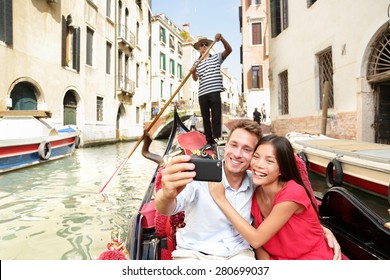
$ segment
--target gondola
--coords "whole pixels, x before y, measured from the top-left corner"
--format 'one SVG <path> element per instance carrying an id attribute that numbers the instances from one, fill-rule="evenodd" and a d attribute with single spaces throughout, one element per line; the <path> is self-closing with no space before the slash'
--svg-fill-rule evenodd
<path id="1" fill-rule="evenodd" d="M 387 201 L 379 197 L 365 193 L 362 195 L 369 196 L 364 201 L 359 194 L 341 186 L 326 189 L 320 196 L 316 194 L 319 205 L 320 220 L 322 224 L 332 230 L 341 246 L 344 254 L 350 259 L 371 260 L 390 259 L 390 230 L 389 226 L 390 216 Z M 170 252 L 175 249 L 175 228 L 183 226 L 183 212 L 171 217 L 159 215 L 154 207 L 154 195 L 156 188 L 160 184 L 159 171 L 163 164 L 162 157 L 148 153 L 148 146 L 151 142 L 150 138 L 144 142 L 143 155 L 159 164 L 153 175 L 138 211 L 130 220 L 126 243 L 129 260 L 171 260 Z M 189 133 L 175 111 L 173 128 L 163 156 L 174 153 L 177 148 L 176 140 L 178 135 Z"/>
<path id="2" fill-rule="evenodd" d="M 176 154 L 184 149 L 179 145 L 178 138 L 182 135 L 186 135 L 187 139 L 195 140 L 196 144 L 191 144 L 187 148 L 197 152 L 199 157 L 213 157 L 216 159 L 222 157 L 216 153 L 222 154 L 224 144 L 220 142 L 220 144 L 216 149 L 203 154 L 199 148 L 206 143 L 205 137 L 202 133 L 195 131 L 189 131 L 175 110 L 173 120 L 171 133 L 165 150 L 163 156 L 156 155 L 149 152 L 148 148 L 152 140 L 148 137 L 145 137 L 142 153 L 145 157 L 159 164 L 153 175 L 142 201 L 137 214 L 132 217 L 130 221 L 126 241 L 126 247 L 130 260 L 151 260 L 170 259 L 170 253 L 173 249 L 174 243 L 174 234 L 170 235 L 171 226 L 182 222 L 183 218 L 182 213 L 171 218 L 159 215 L 154 207 L 154 194 L 157 188 L 161 187 L 159 179 L 159 172 L 164 163 L 164 156 Z M 177 221 L 173 222 L 174 218 Z"/>

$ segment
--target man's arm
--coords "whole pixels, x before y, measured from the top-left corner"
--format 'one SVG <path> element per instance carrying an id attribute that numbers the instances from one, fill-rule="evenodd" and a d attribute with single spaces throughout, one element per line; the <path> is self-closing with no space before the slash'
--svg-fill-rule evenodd
<path id="1" fill-rule="evenodd" d="M 232 49 L 230 45 L 224 37 L 219 33 L 218 32 L 215 36 L 215 40 L 218 42 L 219 41 L 221 41 L 224 46 L 225 51 L 221 54 L 224 61 L 227 57 L 232 51 Z"/>
<path id="2" fill-rule="evenodd" d="M 199 80 L 198 79 L 198 75 L 196 73 L 196 67 L 194 66 L 190 68 L 190 72 L 192 75 L 192 79 L 195 81 Z"/>
<path id="3" fill-rule="evenodd" d="M 194 171 L 188 171 L 190 170 L 194 170 L 195 166 L 193 163 L 187 163 L 192 158 L 187 155 L 173 157 L 172 159 L 162 171 L 162 188 L 156 194 L 155 201 L 155 205 L 158 212 L 164 215 L 171 215 L 176 207 L 176 198 L 180 192 L 184 189 L 186 185 L 192 182 L 196 174 Z"/>

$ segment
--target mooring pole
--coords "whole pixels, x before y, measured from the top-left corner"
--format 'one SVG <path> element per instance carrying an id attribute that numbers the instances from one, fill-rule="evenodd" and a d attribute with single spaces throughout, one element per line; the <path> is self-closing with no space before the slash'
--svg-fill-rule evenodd
<path id="1" fill-rule="evenodd" d="M 330 91 L 330 86 L 329 81 L 325 81 L 323 85 L 322 107 L 322 117 L 321 134 L 326 135 L 327 119 L 327 115 L 329 99 Z"/>

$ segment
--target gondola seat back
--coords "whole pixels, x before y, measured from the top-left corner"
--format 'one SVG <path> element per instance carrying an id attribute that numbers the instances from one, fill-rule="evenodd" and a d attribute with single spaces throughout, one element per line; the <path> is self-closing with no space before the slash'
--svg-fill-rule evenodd
<path id="1" fill-rule="evenodd" d="M 342 251 L 349 259 L 390 259 L 390 229 L 385 227 L 385 221 L 349 191 L 342 187 L 333 187 L 323 197 L 320 207 L 320 216 L 322 224 L 332 230 L 341 246 Z M 376 197 L 372 199 L 381 199 Z"/>
<path id="2" fill-rule="evenodd" d="M 129 254 L 129 259 L 132 260 L 140 260 L 142 255 L 142 249 L 141 245 L 143 242 L 143 234 L 142 223 L 143 215 L 141 214 L 137 214 L 132 217 L 130 221 L 130 225 L 128 235 L 126 241 L 126 248 Z"/>

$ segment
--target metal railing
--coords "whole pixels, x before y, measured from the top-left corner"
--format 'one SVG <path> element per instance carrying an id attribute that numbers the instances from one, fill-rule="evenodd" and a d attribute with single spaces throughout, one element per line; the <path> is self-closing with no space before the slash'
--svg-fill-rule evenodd
<path id="1" fill-rule="evenodd" d="M 118 88 L 123 91 L 131 94 L 135 94 L 135 81 L 134 81 L 123 75 L 118 75 Z"/>
<path id="2" fill-rule="evenodd" d="M 122 24 L 118 24 L 117 27 L 117 36 L 118 38 L 123 40 L 124 42 L 129 44 L 131 48 L 134 48 L 135 46 L 135 36 L 129 29 L 126 25 Z"/>

